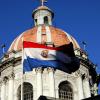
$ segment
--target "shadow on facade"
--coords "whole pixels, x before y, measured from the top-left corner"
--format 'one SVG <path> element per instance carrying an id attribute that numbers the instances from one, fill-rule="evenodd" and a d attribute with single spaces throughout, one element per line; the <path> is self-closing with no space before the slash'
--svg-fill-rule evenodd
<path id="1" fill-rule="evenodd" d="M 98 95 L 96 96 L 84 99 L 81 100 L 100 100 L 100 95 Z M 41 98 L 41 100 L 42 100 L 42 99 Z"/>

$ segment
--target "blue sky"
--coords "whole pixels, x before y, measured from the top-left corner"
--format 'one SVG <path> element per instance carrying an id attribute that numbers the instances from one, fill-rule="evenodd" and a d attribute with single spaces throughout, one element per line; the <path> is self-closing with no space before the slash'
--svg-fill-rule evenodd
<path id="1" fill-rule="evenodd" d="M 83 48 L 82 41 L 84 41 L 87 43 L 86 50 L 89 56 L 89 57 L 93 62 L 93 63 L 98 65 L 97 70 L 98 73 L 100 73 L 100 0 L 48 0 L 48 2 L 46 5 L 51 8 L 54 12 L 55 13 L 55 17 L 53 23 L 53 25 L 64 30 L 70 34 L 75 37 L 81 47 Z M 6 52 L 9 47 L 12 41 L 20 34 L 24 31 L 32 27 L 33 27 L 34 24 L 31 16 L 32 14 L 32 10 L 39 6 L 40 5 L 39 0 L 0 0 L 0 46 L 4 43 L 6 44 Z M 2 56 L 2 49 L 0 48 L 0 56 Z"/>

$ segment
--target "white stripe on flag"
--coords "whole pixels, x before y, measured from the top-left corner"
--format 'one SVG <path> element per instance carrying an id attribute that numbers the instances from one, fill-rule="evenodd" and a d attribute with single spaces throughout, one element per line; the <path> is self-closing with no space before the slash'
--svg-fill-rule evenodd
<path id="1" fill-rule="evenodd" d="M 69 57 L 66 55 L 58 51 L 54 50 L 46 50 L 48 51 L 47 58 L 43 57 L 42 54 L 43 51 L 47 49 L 37 48 L 25 48 L 24 50 L 24 54 L 28 57 L 41 60 L 59 60 L 63 62 L 64 63 L 70 63 L 71 61 L 71 57 Z M 28 59 L 26 57 L 23 59 Z"/>

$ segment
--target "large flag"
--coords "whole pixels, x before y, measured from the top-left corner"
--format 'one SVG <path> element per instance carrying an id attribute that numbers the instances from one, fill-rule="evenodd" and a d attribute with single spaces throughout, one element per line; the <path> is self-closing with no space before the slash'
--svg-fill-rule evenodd
<path id="1" fill-rule="evenodd" d="M 46 46 L 42 44 L 35 43 L 26 41 L 24 41 L 23 44 L 23 54 L 24 52 L 23 56 L 24 54 L 23 61 L 23 68 L 24 72 L 27 71 L 32 71 L 33 68 L 43 67 L 41 68 L 53 67 L 51 68 L 62 70 L 66 72 L 72 72 L 77 69 L 79 68 L 79 63 L 76 57 L 75 56 L 72 43 L 58 47 L 55 48 L 55 47 Z"/>

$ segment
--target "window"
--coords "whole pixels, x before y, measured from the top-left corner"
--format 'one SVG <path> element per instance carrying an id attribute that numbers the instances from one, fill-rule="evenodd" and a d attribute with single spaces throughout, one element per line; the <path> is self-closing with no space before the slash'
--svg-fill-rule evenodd
<path id="1" fill-rule="evenodd" d="M 30 83 L 26 83 L 26 81 L 23 86 L 23 100 L 33 100 L 33 87 Z M 18 99 L 19 100 L 21 100 L 21 86 L 19 86 L 17 95 Z"/>
<path id="2" fill-rule="evenodd" d="M 48 17 L 46 15 L 44 18 L 44 24 L 48 24 Z"/>
<path id="3" fill-rule="evenodd" d="M 73 94 L 72 89 L 70 85 L 67 81 L 63 81 L 65 82 L 60 83 L 59 88 L 59 98 L 63 100 L 73 100 Z"/>
<path id="4" fill-rule="evenodd" d="M 35 23 L 37 26 L 37 19 L 35 19 Z"/>

